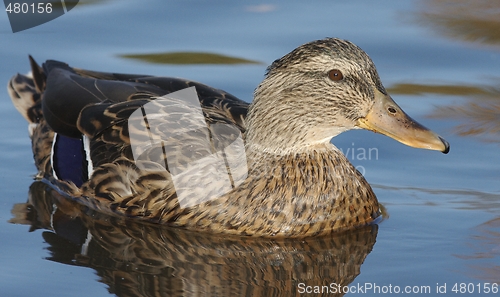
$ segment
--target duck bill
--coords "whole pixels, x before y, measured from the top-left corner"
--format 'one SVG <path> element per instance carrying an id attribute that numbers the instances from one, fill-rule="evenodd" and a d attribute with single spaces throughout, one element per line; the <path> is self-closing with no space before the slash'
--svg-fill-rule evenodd
<path id="1" fill-rule="evenodd" d="M 367 116 L 358 120 L 358 127 L 388 136 L 402 143 L 412 147 L 440 151 L 446 154 L 449 152 L 449 143 L 438 135 L 417 122 L 410 117 L 393 101 L 391 97 L 376 90 L 375 98 L 375 102 Z"/>

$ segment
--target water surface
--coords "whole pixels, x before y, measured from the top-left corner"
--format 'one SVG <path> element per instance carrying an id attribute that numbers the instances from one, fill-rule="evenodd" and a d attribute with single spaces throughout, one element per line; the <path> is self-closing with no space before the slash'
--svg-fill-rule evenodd
<path id="1" fill-rule="evenodd" d="M 0 286 L 4 296 L 105 296 L 208 295 L 287 296 L 300 295 L 300 282 L 307 286 L 338 284 L 355 286 L 369 284 L 416 289 L 431 288 L 431 296 L 446 283 L 448 296 L 454 284 L 473 284 L 470 296 L 478 296 L 478 288 L 500 280 L 500 106 L 499 102 L 500 58 L 499 28 L 500 6 L 496 1 L 449 0 L 359 1 L 272 2 L 196 1 L 82 1 L 71 12 L 47 24 L 15 34 L 11 33 L 6 14 L 0 13 L 1 60 L 0 81 L 6 83 L 13 74 L 28 71 L 28 53 L 40 62 L 50 58 L 64 61 L 75 67 L 106 71 L 184 77 L 225 90 L 250 102 L 253 90 L 262 79 L 267 65 L 302 43 L 330 36 L 352 40 L 373 58 L 384 84 L 401 107 L 414 118 L 446 138 L 452 146 L 449 155 L 410 148 L 383 136 L 364 131 L 350 131 L 332 140 L 364 174 L 386 210 L 388 218 L 376 226 L 326 238 L 297 241 L 248 240 L 213 237 L 112 220 L 61 202 L 55 194 L 42 185 L 32 184 L 35 173 L 26 123 L 13 107 L 6 92 L 0 95 L 0 163 L 0 183 L 2 191 L 0 202 Z M 263 62 L 259 64 L 177 65 L 157 64 L 121 57 L 127 54 L 145 54 L 167 52 L 205 52 Z"/>

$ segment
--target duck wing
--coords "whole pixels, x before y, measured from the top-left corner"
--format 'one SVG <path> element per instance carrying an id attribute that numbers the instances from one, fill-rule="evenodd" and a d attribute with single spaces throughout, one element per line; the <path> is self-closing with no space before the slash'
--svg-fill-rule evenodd
<path id="1" fill-rule="evenodd" d="M 106 108 L 102 104 L 113 106 L 114 114 L 123 119 L 118 109 L 123 107 L 125 115 L 130 110 L 157 98 L 190 87 L 195 87 L 203 111 L 208 122 L 227 121 L 234 123 L 243 133 L 245 129 L 244 121 L 248 107 L 247 103 L 224 91 L 210 87 L 200 83 L 177 78 L 98 72 L 72 68 L 61 62 L 50 60 L 43 64 L 43 71 L 38 67 L 33 67 L 34 82 L 43 94 L 43 102 L 42 107 L 44 118 L 54 131 L 70 137 L 78 137 L 87 131 L 80 131 L 77 122 L 82 110 L 91 106 L 98 106 L 91 111 L 87 110 L 87 114 L 92 114 L 93 120 L 105 124 L 110 120 L 110 114 L 105 114 Z M 103 125 L 98 128 L 102 130 L 108 129 L 110 125 Z M 125 104 L 116 104 L 116 103 L 130 102 Z M 130 103 L 138 100 L 139 102 Z"/>
<path id="2" fill-rule="evenodd" d="M 35 132 L 33 139 L 34 151 L 40 152 L 35 155 L 42 164 L 41 160 L 51 160 L 51 168 L 44 165 L 37 166 L 40 170 L 61 180 L 73 181 L 79 187 L 91 174 L 94 168 L 124 159 L 134 161 L 129 134 L 129 119 L 132 114 L 149 103 L 156 104 L 158 98 L 193 86 L 196 91 L 203 118 L 209 128 L 215 124 L 227 124 L 234 128 L 220 137 L 235 139 L 235 134 L 245 133 L 245 119 L 249 104 L 226 92 L 192 81 L 176 78 L 147 76 L 143 75 L 98 72 L 69 67 L 66 63 L 50 60 L 44 63 L 41 68 L 30 56 L 32 76 L 17 75 L 10 81 L 9 90 L 12 98 L 20 102 L 15 106 L 24 110 L 28 120 L 33 123 L 43 123 Z M 171 151 L 175 151 L 175 145 L 180 154 L 179 144 L 186 146 L 193 139 L 198 140 L 197 147 L 190 147 L 191 152 L 202 157 L 208 154 L 210 149 L 206 143 L 200 142 L 200 131 L 187 131 L 181 141 L 167 143 L 167 147 L 172 146 Z M 159 106 L 150 115 L 162 119 L 166 123 L 173 120 L 165 106 Z M 144 158 L 157 160 L 160 151 L 158 146 L 154 145 L 142 151 Z M 156 136 L 165 139 L 164 131 L 159 131 Z M 54 138 L 52 130 L 57 133 Z M 78 177 L 74 177 L 76 170 Z"/>

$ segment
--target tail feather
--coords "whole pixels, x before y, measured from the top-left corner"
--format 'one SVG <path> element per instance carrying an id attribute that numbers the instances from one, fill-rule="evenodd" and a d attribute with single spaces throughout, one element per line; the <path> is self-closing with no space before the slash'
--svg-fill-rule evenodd
<path id="1" fill-rule="evenodd" d="M 30 136 L 32 135 L 33 130 L 43 117 L 41 105 L 41 99 L 45 81 L 45 75 L 42 70 L 30 56 L 32 71 L 26 75 L 18 74 L 12 77 L 7 86 L 8 92 L 15 107 L 30 124 L 29 126 Z"/>
<path id="2" fill-rule="evenodd" d="M 32 78 L 35 86 L 38 93 L 43 93 L 44 89 L 45 91 L 46 76 L 43 70 L 36 62 L 30 54 L 29 57 L 31 69 Z"/>

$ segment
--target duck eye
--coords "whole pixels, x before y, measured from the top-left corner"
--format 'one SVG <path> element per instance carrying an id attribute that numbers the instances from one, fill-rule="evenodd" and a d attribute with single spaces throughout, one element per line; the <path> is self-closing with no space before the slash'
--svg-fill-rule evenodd
<path id="1" fill-rule="evenodd" d="M 343 75 L 341 71 L 337 69 L 332 69 L 334 70 L 330 70 L 328 74 L 329 78 L 333 81 L 339 81 L 343 79 Z"/>

